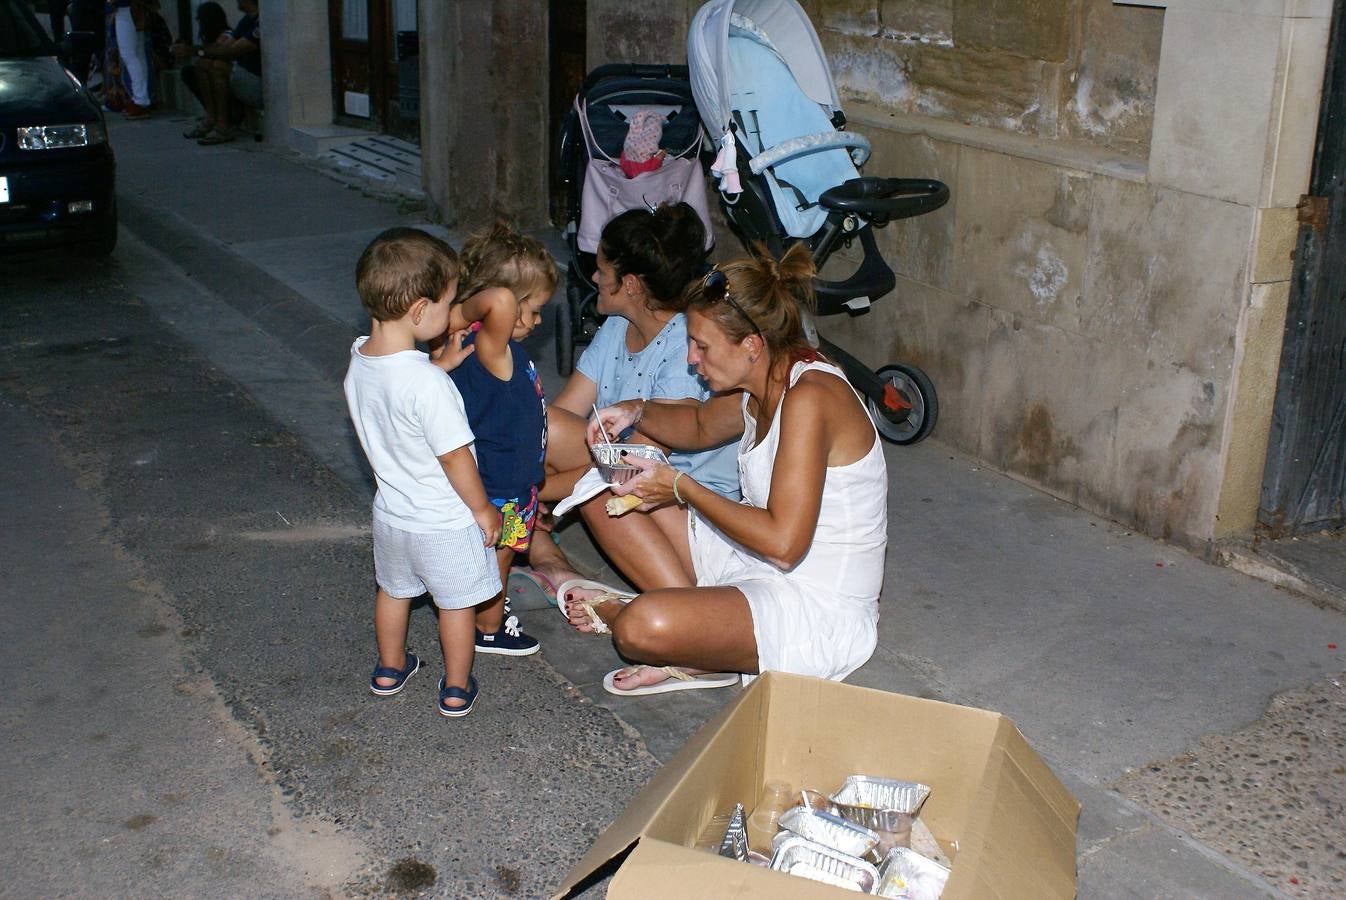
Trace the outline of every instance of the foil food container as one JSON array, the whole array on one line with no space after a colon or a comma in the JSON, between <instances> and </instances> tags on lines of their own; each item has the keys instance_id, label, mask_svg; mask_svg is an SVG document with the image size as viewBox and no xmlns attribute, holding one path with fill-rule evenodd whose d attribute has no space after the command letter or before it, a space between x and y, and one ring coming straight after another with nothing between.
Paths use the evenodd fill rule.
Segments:
<instances>
[{"instance_id":1,"label":"foil food container","mask_svg":"<svg viewBox=\"0 0 1346 900\"><path fill-rule=\"evenodd\" d=\"M838 814L851 821L879 832L909 832L912 819L930 793L930 788L920 783L879 778L862 775L852 775L847 777L841 788L830 797Z\"/></svg>"},{"instance_id":2,"label":"foil food container","mask_svg":"<svg viewBox=\"0 0 1346 900\"><path fill-rule=\"evenodd\" d=\"M878 880L878 871L873 865L802 837L792 836L781 842L774 852L771 864L772 869L845 889L867 894L871 893Z\"/></svg>"},{"instance_id":3,"label":"foil food container","mask_svg":"<svg viewBox=\"0 0 1346 900\"><path fill-rule=\"evenodd\" d=\"M596 466L604 480L610 484L621 484L635 477L641 470L634 466L624 462L621 454L624 450L627 457L634 456L667 464L667 457L658 447L642 444L596 444L589 447Z\"/></svg>"},{"instance_id":4,"label":"foil food container","mask_svg":"<svg viewBox=\"0 0 1346 900\"><path fill-rule=\"evenodd\" d=\"M835 815L801 806L786 811L779 819L780 828L787 829L782 834L792 833L853 857L864 857L879 843L879 835L872 830Z\"/></svg>"},{"instance_id":5,"label":"foil food container","mask_svg":"<svg viewBox=\"0 0 1346 900\"><path fill-rule=\"evenodd\" d=\"M889 852L882 865L876 895L896 900L938 900L950 873L949 869L907 848L895 848Z\"/></svg>"},{"instance_id":6,"label":"foil food container","mask_svg":"<svg viewBox=\"0 0 1346 900\"><path fill-rule=\"evenodd\" d=\"M738 803L731 816L719 849L719 855L745 862L748 861L748 843L747 834L744 822L744 811L743 804Z\"/></svg>"}]
</instances>

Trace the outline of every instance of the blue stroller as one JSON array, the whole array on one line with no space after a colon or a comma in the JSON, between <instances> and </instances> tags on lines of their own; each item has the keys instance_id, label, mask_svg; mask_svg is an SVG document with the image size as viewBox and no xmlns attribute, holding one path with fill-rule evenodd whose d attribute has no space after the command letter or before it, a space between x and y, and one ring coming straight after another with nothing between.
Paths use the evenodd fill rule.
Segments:
<instances>
[{"instance_id":1,"label":"blue stroller","mask_svg":"<svg viewBox=\"0 0 1346 900\"><path fill-rule=\"evenodd\" d=\"M866 137L843 130L845 121L822 46L807 15L795 0L711 0L696 13L689 32L688 55L692 91L706 132L720 151L711 172L719 177L720 206L745 247L762 241L777 257L795 240L806 243L819 270L837 248L858 238L864 257L855 272L843 281L816 280L818 314L859 313L894 288L897 279L877 249L872 229L935 210L949 201L948 187L936 180L860 176L858 169L870 155ZM912 444L930 434L938 415L938 401L932 381L917 367L896 362L873 371L817 333L809 322L810 337L821 352L837 363L864 398L880 435L897 444Z\"/></svg>"}]
</instances>

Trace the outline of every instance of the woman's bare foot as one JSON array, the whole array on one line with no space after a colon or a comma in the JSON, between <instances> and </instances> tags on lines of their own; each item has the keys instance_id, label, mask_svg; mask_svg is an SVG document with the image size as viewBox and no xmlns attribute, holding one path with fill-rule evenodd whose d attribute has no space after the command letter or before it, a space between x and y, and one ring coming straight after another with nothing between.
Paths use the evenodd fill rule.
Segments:
<instances>
[{"instance_id":1,"label":"woman's bare foot","mask_svg":"<svg viewBox=\"0 0 1346 900\"><path fill-rule=\"evenodd\" d=\"M564 554L548 532L536 533L528 551L527 564L531 570L554 586L559 586L566 581L585 577L576 572Z\"/></svg>"},{"instance_id":2,"label":"woman's bare foot","mask_svg":"<svg viewBox=\"0 0 1346 900\"><path fill-rule=\"evenodd\" d=\"M655 666L637 665L620 670L613 675L613 686L620 691L631 691L637 688L656 685L666 681L674 677L663 668ZM689 676L700 674L705 674L706 670L679 667L679 671Z\"/></svg>"},{"instance_id":3,"label":"woman's bare foot","mask_svg":"<svg viewBox=\"0 0 1346 900\"><path fill-rule=\"evenodd\" d=\"M732 672L709 672L704 670L682 667L662 667L646 665L637 665L616 670L605 675L603 685L605 690L615 695L638 696L676 691L728 687L739 684L741 676Z\"/></svg>"},{"instance_id":4,"label":"woman's bare foot","mask_svg":"<svg viewBox=\"0 0 1346 900\"><path fill-rule=\"evenodd\" d=\"M610 626L612 621L618 616L629 601L629 597L613 594L598 588L586 588L576 587L568 590L564 608L570 624L582 633L592 633L597 630L589 611L593 612L605 626Z\"/></svg>"}]
</instances>

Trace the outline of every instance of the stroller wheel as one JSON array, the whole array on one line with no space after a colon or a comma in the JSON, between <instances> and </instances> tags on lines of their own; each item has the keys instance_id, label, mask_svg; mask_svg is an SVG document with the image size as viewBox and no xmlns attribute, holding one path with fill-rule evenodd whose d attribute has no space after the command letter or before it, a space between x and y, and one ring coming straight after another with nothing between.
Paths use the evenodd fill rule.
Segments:
<instances>
[{"instance_id":1,"label":"stroller wheel","mask_svg":"<svg viewBox=\"0 0 1346 900\"><path fill-rule=\"evenodd\" d=\"M891 364L877 370L876 374L884 384L884 396L881 403L870 397L866 403L869 414L881 436L888 441L900 445L913 444L925 438L933 428L938 415L938 401L933 383L920 368L904 364Z\"/></svg>"},{"instance_id":2,"label":"stroller wheel","mask_svg":"<svg viewBox=\"0 0 1346 900\"><path fill-rule=\"evenodd\" d=\"M568 284L564 304L557 304L556 311L555 343L558 374L567 378L573 371L575 342L574 337L575 328L574 324L577 308L573 287Z\"/></svg>"}]
</instances>

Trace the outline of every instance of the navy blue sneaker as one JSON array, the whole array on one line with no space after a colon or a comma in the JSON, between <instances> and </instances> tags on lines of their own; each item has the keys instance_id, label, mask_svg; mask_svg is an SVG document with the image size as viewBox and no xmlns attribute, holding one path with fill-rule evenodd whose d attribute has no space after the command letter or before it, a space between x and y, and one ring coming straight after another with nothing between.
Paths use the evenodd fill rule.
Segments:
<instances>
[{"instance_id":1,"label":"navy blue sneaker","mask_svg":"<svg viewBox=\"0 0 1346 900\"><path fill-rule=\"evenodd\" d=\"M476 631L475 646L476 652L516 656L530 655L541 649L538 641L522 632L517 617L513 615L507 615L503 621L500 629L493 634L486 634L479 630Z\"/></svg>"}]
</instances>

